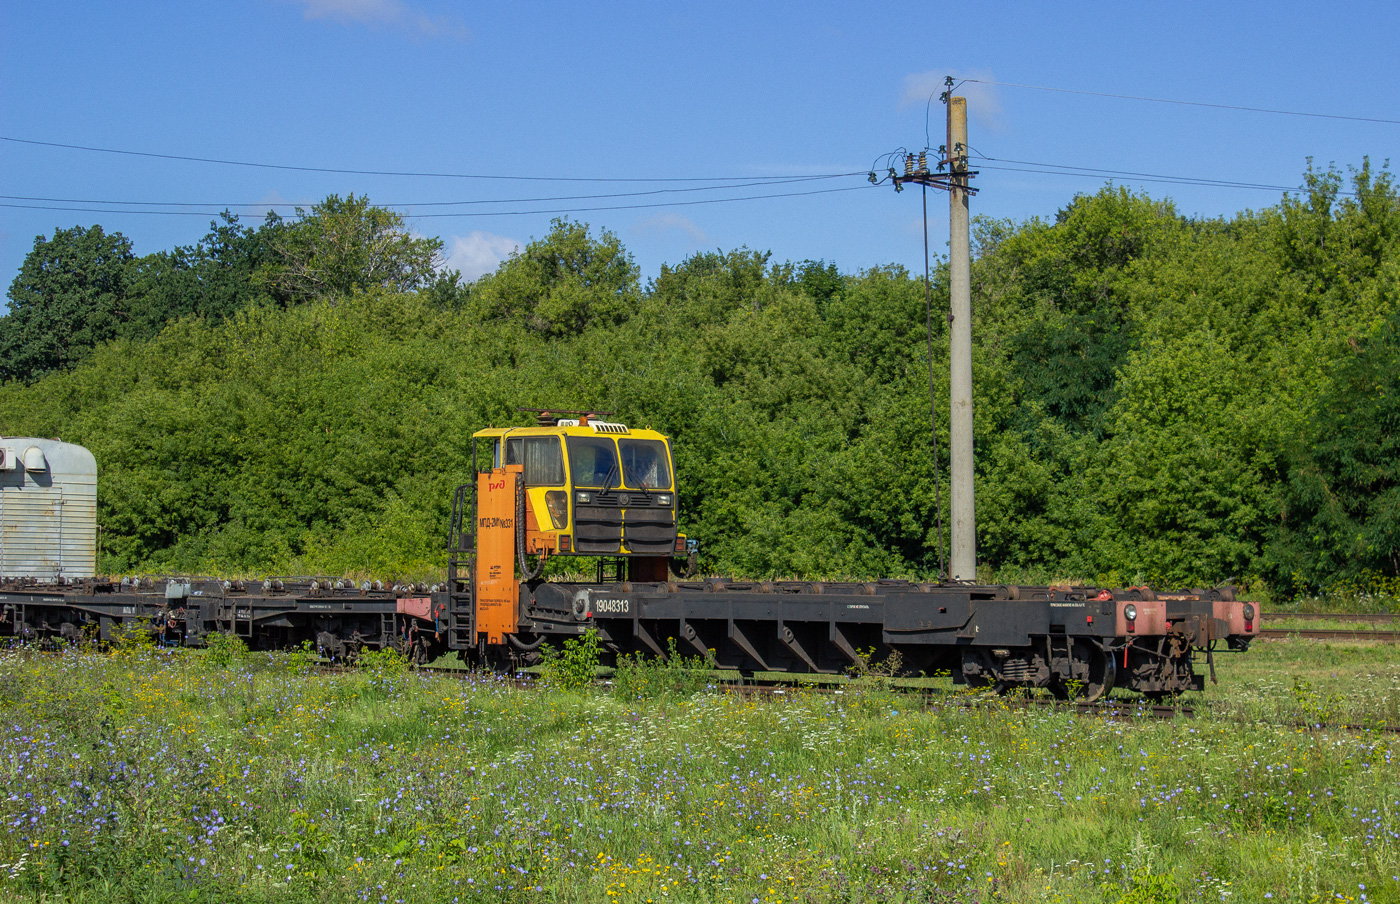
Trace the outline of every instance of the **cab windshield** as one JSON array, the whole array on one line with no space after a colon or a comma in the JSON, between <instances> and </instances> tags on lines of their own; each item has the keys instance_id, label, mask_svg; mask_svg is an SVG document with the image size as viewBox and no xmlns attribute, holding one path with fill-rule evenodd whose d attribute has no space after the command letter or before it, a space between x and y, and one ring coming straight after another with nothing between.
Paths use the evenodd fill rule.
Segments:
<instances>
[{"instance_id":1,"label":"cab windshield","mask_svg":"<svg viewBox=\"0 0 1400 904\"><path fill-rule=\"evenodd\" d=\"M623 439L615 441L611 438L570 436L566 439L573 485L580 487L622 487L647 490L666 490L671 488L671 478L666 443L657 440Z\"/></svg>"},{"instance_id":2,"label":"cab windshield","mask_svg":"<svg viewBox=\"0 0 1400 904\"><path fill-rule=\"evenodd\" d=\"M654 440L620 439L618 443L621 455L624 480L627 487L649 490L664 490L670 488L671 482L665 442Z\"/></svg>"},{"instance_id":3,"label":"cab windshield","mask_svg":"<svg viewBox=\"0 0 1400 904\"><path fill-rule=\"evenodd\" d=\"M574 486L590 487L617 486L620 480L617 463L616 448L613 439L600 437L577 437L571 436L566 439L572 480Z\"/></svg>"}]
</instances>

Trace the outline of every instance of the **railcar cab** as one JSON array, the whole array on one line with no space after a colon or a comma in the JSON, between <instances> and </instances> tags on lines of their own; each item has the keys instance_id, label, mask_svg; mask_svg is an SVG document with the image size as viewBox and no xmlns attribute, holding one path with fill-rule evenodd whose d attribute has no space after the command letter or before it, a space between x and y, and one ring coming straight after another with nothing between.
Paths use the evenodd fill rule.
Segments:
<instances>
[{"instance_id":1,"label":"railcar cab","mask_svg":"<svg viewBox=\"0 0 1400 904\"><path fill-rule=\"evenodd\" d=\"M477 515L500 518L516 514L517 548L520 555L625 557L633 580L665 580L671 556L686 553L686 540L677 530L674 472L668 438L654 430L631 428L586 412L570 419L540 411L537 426L486 429L473 434L473 455L479 475L496 475L496 479L478 480Z\"/></svg>"}]
</instances>

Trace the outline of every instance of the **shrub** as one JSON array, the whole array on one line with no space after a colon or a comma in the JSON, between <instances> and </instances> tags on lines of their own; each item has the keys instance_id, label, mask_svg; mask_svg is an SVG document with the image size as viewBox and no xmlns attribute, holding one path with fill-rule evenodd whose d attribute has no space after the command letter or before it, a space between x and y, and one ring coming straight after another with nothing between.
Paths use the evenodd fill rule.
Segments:
<instances>
[{"instance_id":1,"label":"shrub","mask_svg":"<svg viewBox=\"0 0 1400 904\"><path fill-rule=\"evenodd\" d=\"M320 662L320 655L310 640L304 640L297 648L289 650L282 656L282 662L285 670L290 674L305 674Z\"/></svg>"},{"instance_id":2,"label":"shrub","mask_svg":"<svg viewBox=\"0 0 1400 904\"><path fill-rule=\"evenodd\" d=\"M212 633L205 637L206 652L204 661L213 668L232 668L242 663L248 655L248 649L242 639L232 634Z\"/></svg>"},{"instance_id":3,"label":"shrub","mask_svg":"<svg viewBox=\"0 0 1400 904\"><path fill-rule=\"evenodd\" d=\"M153 653L155 646L154 636L148 625L135 622L114 625L109 635L109 642L114 655L123 658L133 658Z\"/></svg>"},{"instance_id":4,"label":"shrub","mask_svg":"<svg viewBox=\"0 0 1400 904\"><path fill-rule=\"evenodd\" d=\"M661 657L648 658L641 654L625 655L619 658L613 681L614 693L625 700L635 700L652 697L671 696L689 696L704 688L711 681L711 672L715 666L713 657L684 657L680 655L674 638L668 638L668 655Z\"/></svg>"},{"instance_id":5,"label":"shrub","mask_svg":"<svg viewBox=\"0 0 1400 904\"><path fill-rule=\"evenodd\" d=\"M556 651L547 645L541 648L543 661L541 677L546 686L556 689L571 690L587 687L594 679L599 662L599 650L597 632L591 628L577 640L564 640L562 651Z\"/></svg>"},{"instance_id":6,"label":"shrub","mask_svg":"<svg viewBox=\"0 0 1400 904\"><path fill-rule=\"evenodd\" d=\"M358 659L358 664L361 670L376 678L382 678L400 675L407 673L410 667L410 662L404 654L393 648L386 648L379 650L361 650Z\"/></svg>"}]
</instances>

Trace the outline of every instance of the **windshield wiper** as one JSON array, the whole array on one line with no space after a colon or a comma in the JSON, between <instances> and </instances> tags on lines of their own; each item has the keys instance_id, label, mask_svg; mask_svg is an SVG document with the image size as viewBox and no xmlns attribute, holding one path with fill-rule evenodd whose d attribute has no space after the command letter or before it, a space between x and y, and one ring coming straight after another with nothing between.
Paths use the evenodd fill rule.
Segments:
<instances>
[{"instance_id":1,"label":"windshield wiper","mask_svg":"<svg viewBox=\"0 0 1400 904\"><path fill-rule=\"evenodd\" d=\"M615 459L603 482L601 495L606 495L612 487L611 482L613 475L618 473L618 465Z\"/></svg>"}]
</instances>

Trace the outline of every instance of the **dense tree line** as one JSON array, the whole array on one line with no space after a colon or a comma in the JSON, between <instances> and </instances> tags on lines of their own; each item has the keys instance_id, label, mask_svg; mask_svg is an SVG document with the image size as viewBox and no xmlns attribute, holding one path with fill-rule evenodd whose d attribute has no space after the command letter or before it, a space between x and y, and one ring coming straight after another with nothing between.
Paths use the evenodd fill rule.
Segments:
<instances>
[{"instance_id":1,"label":"dense tree line","mask_svg":"<svg viewBox=\"0 0 1400 904\"><path fill-rule=\"evenodd\" d=\"M409 235L399 214L372 206L366 197L343 198L334 195L288 222L272 212L257 229L241 225L237 216L226 212L199 243L135 258L129 241L119 233L108 234L99 226L56 229L52 237L39 236L9 290L9 313L0 320L0 378L30 383L52 372L69 370L87 358L101 343L115 339L150 339L179 317L193 315L213 325L249 307L288 307L321 299L335 299L376 286L408 292L456 280L436 274L442 242Z\"/></svg>"},{"instance_id":2,"label":"dense tree line","mask_svg":"<svg viewBox=\"0 0 1400 904\"><path fill-rule=\"evenodd\" d=\"M0 423L6 433L56 435L89 446L99 458L105 567L115 570L391 572L439 565L451 489L469 472L469 434L482 426L529 422L519 407L595 408L673 435L685 530L704 541L707 568L756 575L936 575L936 479L930 420L923 283L897 266L844 274L831 262L780 263L751 249L696 254L644 282L616 236L566 220L474 284L438 271L438 243L412 236L396 216L352 195L250 230L229 217L197 245L136 259L122 236L81 227L40 238L10 290L11 313L0 321L6 384L0 388ZM1400 202L1389 174L1363 166L1349 175L1309 170L1304 190L1267 209L1218 220L1181 217L1169 203L1113 187L1075 198L1051 221L978 221L973 277L980 559L999 580L1087 579L1196 585L1232 580L1287 596L1343 585L1396 588L1400 564ZM936 315L933 351L941 450L946 450L947 325ZM935 306L946 307L946 270L934 283Z\"/></svg>"}]
</instances>

